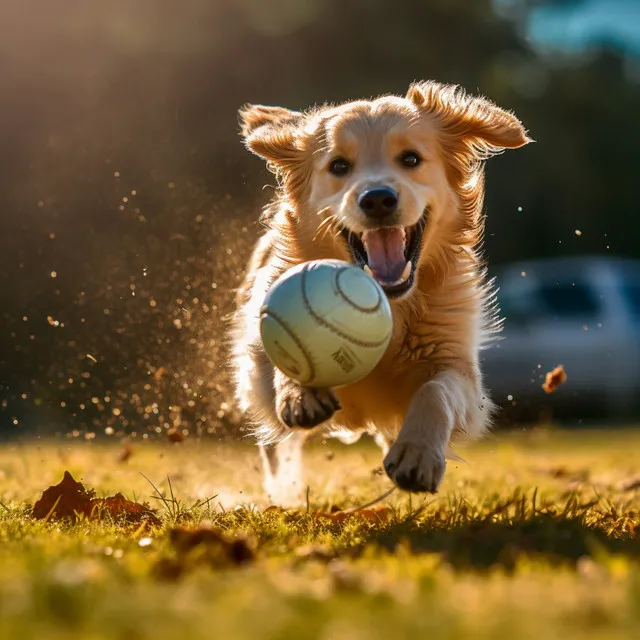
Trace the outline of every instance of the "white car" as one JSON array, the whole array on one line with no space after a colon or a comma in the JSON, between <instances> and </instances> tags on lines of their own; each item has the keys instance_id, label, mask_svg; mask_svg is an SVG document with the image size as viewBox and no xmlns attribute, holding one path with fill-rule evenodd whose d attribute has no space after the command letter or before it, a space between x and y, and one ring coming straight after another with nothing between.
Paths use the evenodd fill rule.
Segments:
<instances>
[{"instance_id":1,"label":"white car","mask_svg":"<svg viewBox=\"0 0 640 640\"><path fill-rule=\"evenodd\" d=\"M553 407L575 418L591 418L593 408L604 409L608 416L629 414L640 409L640 261L603 257L572 257L515 263L494 273L499 288L498 299L504 319L504 329L499 340L482 353L487 385L495 401L503 407L513 407L532 416L542 407ZM546 373L558 365L564 365L568 380L550 396L541 389Z\"/></svg>"}]
</instances>

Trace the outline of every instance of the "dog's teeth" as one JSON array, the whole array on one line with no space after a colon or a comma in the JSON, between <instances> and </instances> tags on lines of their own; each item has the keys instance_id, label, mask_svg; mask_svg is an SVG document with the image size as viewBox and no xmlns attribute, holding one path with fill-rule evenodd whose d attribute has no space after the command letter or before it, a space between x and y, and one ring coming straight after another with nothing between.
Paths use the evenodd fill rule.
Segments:
<instances>
[{"instance_id":1,"label":"dog's teeth","mask_svg":"<svg viewBox=\"0 0 640 640\"><path fill-rule=\"evenodd\" d=\"M363 269L369 276L374 277L374 275L370 267L366 264L363 267Z\"/></svg>"},{"instance_id":2,"label":"dog's teeth","mask_svg":"<svg viewBox=\"0 0 640 640\"><path fill-rule=\"evenodd\" d=\"M412 268L412 262L408 261L402 273L400 278L400 282L404 282L405 281L410 277Z\"/></svg>"}]
</instances>

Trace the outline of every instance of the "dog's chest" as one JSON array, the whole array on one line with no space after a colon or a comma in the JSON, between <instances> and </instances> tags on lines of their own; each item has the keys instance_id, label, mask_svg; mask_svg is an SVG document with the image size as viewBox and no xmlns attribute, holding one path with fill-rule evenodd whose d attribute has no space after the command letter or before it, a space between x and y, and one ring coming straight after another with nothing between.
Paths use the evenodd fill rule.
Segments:
<instances>
[{"instance_id":1,"label":"dog's chest","mask_svg":"<svg viewBox=\"0 0 640 640\"><path fill-rule=\"evenodd\" d=\"M422 332L419 331L420 327L415 330L407 334L401 347L399 356L402 360L414 362L421 361L427 361L433 358L437 347L432 330L428 327L424 327Z\"/></svg>"},{"instance_id":2,"label":"dog's chest","mask_svg":"<svg viewBox=\"0 0 640 640\"><path fill-rule=\"evenodd\" d=\"M421 322L415 321L405 325L403 333L398 342L395 358L404 363L411 362L425 362L432 361L437 356L439 337L437 328L426 322Z\"/></svg>"}]
</instances>

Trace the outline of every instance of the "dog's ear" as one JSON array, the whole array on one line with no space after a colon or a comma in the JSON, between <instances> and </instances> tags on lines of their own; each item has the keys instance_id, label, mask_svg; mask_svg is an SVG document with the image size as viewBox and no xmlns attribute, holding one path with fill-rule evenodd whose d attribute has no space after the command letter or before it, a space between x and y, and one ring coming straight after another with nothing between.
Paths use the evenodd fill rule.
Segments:
<instances>
[{"instance_id":1,"label":"dog's ear","mask_svg":"<svg viewBox=\"0 0 640 640\"><path fill-rule=\"evenodd\" d=\"M241 134L248 149L268 162L280 168L286 168L297 163L303 152L301 136L301 127L304 117L302 113L288 110L284 108L258 105L246 105L239 111Z\"/></svg>"},{"instance_id":2,"label":"dog's ear","mask_svg":"<svg viewBox=\"0 0 640 640\"><path fill-rule=\"evenodd\" d=\"M500 108L486 98L469 96L458 85L445 85L434 82L418 82L411 85L406 97L422 111L434 117L447 146L457 146L455 153L467 156L467 160L473 163L505 150L521 147L532 141L528 136L522 124L515 115Z\"/></svg>"}]
</instances>

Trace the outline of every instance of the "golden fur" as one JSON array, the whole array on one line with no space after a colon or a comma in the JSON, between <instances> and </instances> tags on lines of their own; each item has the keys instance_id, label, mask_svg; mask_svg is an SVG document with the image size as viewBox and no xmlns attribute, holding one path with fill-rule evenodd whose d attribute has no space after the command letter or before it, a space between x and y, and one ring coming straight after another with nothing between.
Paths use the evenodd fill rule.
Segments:
<instances>
[{"instance_id":1,"label":"golden fur","mask_svg":"<svg viewBox=\"0 0 640 640\"><path fill-rule=\"evenodd\" d=\"M405 97L385 96L374 100L319 107L304 113L273 107L247 106L240 111L242 134L249 149L266 160L278 180L278 193L261 218L266 228L249 263L245 281L238 295L238 311L235 318L233 359L239 404L256 428L264 458L268 491L274 500L291 500L291 488L299 489L300 448L308 431L283 425L284 408L300 408L324 429L346 438L366 430L375 434L384 449L387 474L401 487L413 491L435 491L444 473L446 447L455 434L478 437L486 430L493 407L483 388L477 353L499 327L490 283L486 282L479 250L483 231L484 159L505 149L524 146L529 140L518 118L483 98L471 97L457 87L422 81L411 86ZM339 229L360 234L371 225L356 205L357 196L366 186L388 184L400 194L399 224L408 229L426 215L422 247L412 289L401 298L392 300L394 332L386 354L372 373L358 383L334 390L306 390L271 367L260 342L258 312L270 284L286 269L302 262L326 257L354 261ZM346 177L333 176L326 168L334 157L348 158L354 167ZM408 149L419 153L421 165L408 170L397 158ZM279 452L273 445L286 439Z\"/></svg>"}]
</instances>

